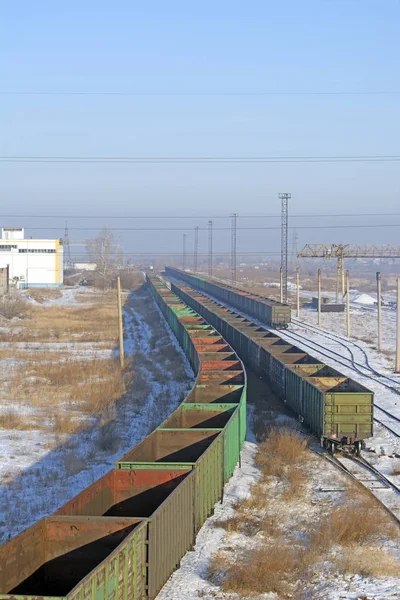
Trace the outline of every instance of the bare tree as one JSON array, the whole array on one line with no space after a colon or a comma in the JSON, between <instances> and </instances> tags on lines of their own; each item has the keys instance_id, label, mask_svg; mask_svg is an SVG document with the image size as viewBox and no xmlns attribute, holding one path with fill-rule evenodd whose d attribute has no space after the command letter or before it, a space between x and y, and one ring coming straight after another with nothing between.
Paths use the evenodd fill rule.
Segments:
<instances>
[{"instance_id":1,"label":"bare tree","mask_svg":"<svg viewBox=\"0 0 400 600\"><path fill-rule=\"evenodd\" d=\"M102 283L102 287L105 289L111 285L111 281L118 263L118 257L116 253L116 242L113 233L105 228L100 233L96 238L89 240L86 245L86 250L90 259L90 261L96 264L96 271Z\"/></svg>"}]
</instances>

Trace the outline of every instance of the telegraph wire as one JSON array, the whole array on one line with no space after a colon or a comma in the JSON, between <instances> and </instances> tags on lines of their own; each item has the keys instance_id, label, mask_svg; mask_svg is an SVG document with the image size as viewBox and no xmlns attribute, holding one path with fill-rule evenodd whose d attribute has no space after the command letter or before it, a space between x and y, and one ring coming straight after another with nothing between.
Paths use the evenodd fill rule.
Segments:
<instances>
[{"instance_id":1,"label":"telegraph wire","mask_svg":"<svg viewBox=\"0 0 400 600\"><path fill-rule=\"evenodd\" d=\"M369 91L353 91L349 90L329 91L255 91L251 92L233 91L218 91L192 92L180 91L166 92L160 91L150 92L151 91L138 92L114 91L116 92L96 91L26 91L4 90L0 92L0 96L87 96L91 97L96 96L123 97L147 97L151 96L156 97L215 97L248 97L289 96L387 96L400 95L400 91L393 90Z\"/></svg>"},{"instance_id":2,"label":"telegraph wire","mask_svg":"<svg viewBox=\"0 0 400 600\"><path fill-rule=\"evenodd\" d=\"M331 163L354 162L396 162L400 161L400 155L354 155L342 156L338 155L336 156L237 156L230 157L226 156L194 156L188 157L174 156L170 157L166 156L153 157L143 156L0 156L0 162L7 163L53 163L60 164L77 163L82 164L86 163L117 164L236 164L294 163Z\"/></svg>"},{"instance_id":3,"label":"telegraph wire","mask_svg":"<svg viewBox=\"0 0 400 600\"><path fill-rule=\"evenodd\" d=\"M121 227L116 227L112 228L106 227L69 227L69 231L101 231L106 228L109 231L141 231L145 232L154 231L161 232L190 231L192 227L171 228ZM380 224L372 224L346 225L341 224L335 225L298 226L290 227L288 229L338 229L349 228L354 229L400 227L400 223ZM280 226L269 226L267 227L245 227L237 228L238 231L252 231L281 230ZM57 226L49 227L32 227L28 226L24 229L35 231L33 230L39 230L41 231L57 229ZM230 231L231 227L217 227L213 230L220 231ZM206 231L208 227L199 227L199 231Z\"/></svg>"},{"instance_id":4,"label":"telegraph wire","mask_svg":"<svg viewBox=\"0 0 400 600\"><path fill-rule=\"evenodd\" d=\"M230 215L196 215L191 216L179 215L106 215L56 215L6 214L0 214L0 218L42 218L79 219L138 219L136 220L145 219L203 219L207 220L211 218L214 219L228 219ZM400 213L383 213L347 213L325 214L290 214L291 218L311 218L362 217L375 217L400 216ZM256 214L252 215L244 214L240 214L237 219L260 218L275 218L280 219L282 215L274 214Z\"/></svg>"}]
</instances>

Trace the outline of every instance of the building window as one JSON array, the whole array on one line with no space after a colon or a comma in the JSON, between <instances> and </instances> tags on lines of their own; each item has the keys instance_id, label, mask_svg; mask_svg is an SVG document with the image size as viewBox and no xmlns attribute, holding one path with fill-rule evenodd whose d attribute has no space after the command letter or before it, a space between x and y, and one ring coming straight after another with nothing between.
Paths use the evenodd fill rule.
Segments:
<instances>
[{"instance_id":1,"label":"building window","mask_svg":"<svg viewBox=\"0 0 400 600\"><path fill-rule=\"evenodd\" d=\"M18 249L19 253L39 253L43 254L44 253L56 253L56 250L54 249Z\"/></svg>"}]
</instances>

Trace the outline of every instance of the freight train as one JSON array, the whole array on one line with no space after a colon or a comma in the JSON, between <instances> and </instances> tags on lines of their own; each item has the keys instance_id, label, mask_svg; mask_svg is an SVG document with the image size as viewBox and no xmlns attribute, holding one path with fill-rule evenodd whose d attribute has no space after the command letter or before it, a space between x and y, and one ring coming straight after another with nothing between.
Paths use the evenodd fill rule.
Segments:
<instances>
[{"instance_id":1,"label":"freight train","mask_svg":"<svg viewBox=\"0 0 400 600\"><path fill-rule=\"evenodd\" d=\"M204 276L197 275L193 275L185 271L166 266L165 271L167 276L183 281L195 288L220 300L229 304L268 325L277 329L283 329L287 328L291 320L291 309L288 304L284 304L272 299L267 298L251 292L242 290L236 287L214 281Z\"/></svg>"},{"instance_id":2,"label":"freight train","mask_svg":"<svg viewBox=\"0 0 400 600\"><path fill-rule=\"evenodd\" d=\"M223 335L246 364L259 376L267 379L276 395L286 403L298 417L319 439L322 446L328 448L332 453L339 447L349 449L358 455L365 439L373 436L373 392L283 339L275 332L266 329L192 288L180 283L172 283L171 288L174 293L200 314Z\"/></svg>"},{"instance_id":3,"label":"freight train","mask_svg":"<svg viewBox=\"0 0 400 600\"><path fill-rule=\"evenodd\" d=\"M193 545L197 532L222 497L224 485L234 471L246 433L246 374L242 363L232 348L206 320L185 304L162 282L153 274L147 274L147 281L154 298L176 337L197 376L195 385L179 407L153 432L116 462L116 467L83 491L51 516L41 520L0 547L0 598L10 600L31 598L74 600L152 600L179 564L182 557Z\"/></svg>"}]
</instances>

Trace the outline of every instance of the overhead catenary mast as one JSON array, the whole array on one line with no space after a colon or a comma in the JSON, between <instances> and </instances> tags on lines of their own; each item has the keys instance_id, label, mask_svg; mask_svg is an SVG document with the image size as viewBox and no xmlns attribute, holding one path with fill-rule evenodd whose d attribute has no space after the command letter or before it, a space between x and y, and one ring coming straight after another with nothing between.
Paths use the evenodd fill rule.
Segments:
<instances>
[{"instance_id":1,"label":"overhead catenary mast","mask_svg":"<svg viewBox=\"0 0 400 600\"><path fill-rule=\"evenodd\" d=\"M194 271L197 272L198 268L198 236L199 228L197 225L194 229L194 248L193 265Z\"/></svg>"},{"instance_id":2,"label":"overhead catenary mast","mask_svg":"<svg viewBox=\"0 0 400 600\"><path fill-rule=\"evenodd\" d=\"M291 197L291 193L280 193L279 198L281 201L281 258L282 280L282 291L281 295L283 302L287 303L287 287L288 265L288 202Z\"/></svg>"},{"instance_id":3,"label":"overhead catenary mast","mask_svg":"<svg viewBox=\"0 0 400 600\"><path fill-rule=\"evenodd\" d=\"M213 221L209 219L208 224L208 275L211 277L213 273Z\"/></svg>"},{"instance_id":4,"label":"overhead catenary mast","mask_svg":"<svg viewBox=\"0 0 400 600\"><path fill-rule=\"evenodd\" d=\"M236 232L237 218L238 214L234 212L231 216L232 221L231 224L231 278L232 284L236 284L237 277L236 262Z\"/></svg>"}]
</instances>

